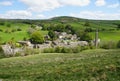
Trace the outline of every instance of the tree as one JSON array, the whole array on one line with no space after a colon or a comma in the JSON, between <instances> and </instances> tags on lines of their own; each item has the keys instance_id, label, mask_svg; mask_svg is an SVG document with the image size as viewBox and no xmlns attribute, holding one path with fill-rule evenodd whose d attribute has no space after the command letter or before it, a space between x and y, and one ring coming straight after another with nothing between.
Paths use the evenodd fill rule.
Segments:
<instances>
[{"instance_id":1,"label":"tree","mask_svg":"<svg viewBox=\"0 0 120 81\"><path fill-rule=\"evenodd\" d=\"M118 23L117 28L120 29L120 24L119 25Z\"/></svg>"},{"instance_id":2,"label":"tree","mask_svg":"<svg viewBox=\"0 0 120 81\"><path fill-rule=\"evenodd\" d=\"M86 32L85 32L81 35L80 40L90 42L92 39L92 37Z\"/></svg>"},{"instance_id":3,"label":"tree","mask_svg":"<svg viewBox=\"0 0 120 81\"><path fill-rule=\"evenodd\" d=\"M94 30L93 29L89 27L90 28L86 28L85 31L86 32L93 32Z\"/></svg>"},{"instance_id":4,"label":"tree","mask_svg":"<svg viewBox=\"0 0 120 81\"><path fill-rule=\"evenodd\" d=\"M11 24L7 24L7 27L11 27Z\"/></svg>"},{"instance_id":5,"label":"tree","mask_svg":"<svg viewBox=\"0 0 120 81\"><path fill-rule=\"evenodd\" d=\"M120 48L120 39L117 44L117 48Z\"/></svg>"},{"instance_id":6,"label":"tree","mask_svg":"<svg viewBox=\"0 0 120 81\"><path fill-rule=\"evenodd\" d=\"M48 34L52 40L56 39L57 36L56 35L54 31L50 30L48 33Z\"/></svg>"},{"instance_id":7,"label":"tree","mask_svg":"<svg viewBox=\"0 0 120 81\"><path fill-rule=\"evenodd\" d=\"M0 35L0 45L2 42L2 37Z\"/></svg>"},{"instance_id":8,"label":"tree","mask_svg":"<svg viewBox=\"0 0 120 81\"><path fill-rule=\"evenodd\" d=\"M90 25L89 21L86 21L84 25L84 26L88 26L86 27L90 26Z\"/></svg>"},{"instance_id":9,"label":"tree","mask_svg":"<svg viewBox=\"0 0 120 81\"><path fill-rule=\"evenodd\" d=\"M32 28L34 29L36 26L32 24L31 27Z\"/></svg>"},{"instance_id":10,"label":"tree","mask_svg":"<svg viewBox=\"0 0 120 81\"><path fill-rule=\"evenodd\" d=\"M44 43L44 40L45 42L43 35L38 31L36 31L32 33L30 37L30 41L34 44L40 44Z\"/></svg>"},{"instance_id":11,"label":"tree","mask_svg":"<svg viewBox=\"0 0 120 81\"><path fill-rule=\"evenodd\" d=\"M56 24L55 31L61 32L64 32L65 30L65 28L63 24L58 24L57 26Z\"/></svg>"},{"instance_id":12,"label":"tree","mask_svg":"<svg viewBox=\"0 0 120 81\"><path fill-rule=\"evenodd\" d=\"M5 23L4 22L0 22L0 25L5 25Z\"/></svg>"}]
</instances>

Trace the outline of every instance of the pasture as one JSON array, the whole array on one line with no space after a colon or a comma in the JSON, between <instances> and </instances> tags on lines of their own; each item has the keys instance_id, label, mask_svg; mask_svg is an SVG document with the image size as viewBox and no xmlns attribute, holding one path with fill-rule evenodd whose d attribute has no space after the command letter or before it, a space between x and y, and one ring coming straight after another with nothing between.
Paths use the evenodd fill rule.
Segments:
<instances>
[{"instance_id":1,"label":"pasture","mask_svg":"<svg viewBox=\"0 0 120 81\"><path fill-rule=\"evenodd\" d=\"M106 41L111 41L118 42L120 39L120 29L119 31L115 30L117 31L100 31L98 34L99 37L101 41L105 42ZM91 32L90 34L94 40L95 37L95 32Z\"/></svg>"},{"instance_id":2,"label":"pasture","mask_svg":"<svg viewBox=\"0 0 120 81\"><path fill-rule=\"evenodd\" d=\"M14 41L19 41L24 39L24 38L28 39L29 37L28 33L27 32L30 27L30 25L22 23L8 23L12 26L8 27L5 25L0 25L0 30L3 30L1 31L0 32L0 41L3 43L10 41L13 37L14 39ZM40 30L41 34L45 35L49 32L45 31ZM20 29L20 31L17 31L17 29ZM13 32L12 33L12 31L13 31Z\"/></svg>"}]
</instances>

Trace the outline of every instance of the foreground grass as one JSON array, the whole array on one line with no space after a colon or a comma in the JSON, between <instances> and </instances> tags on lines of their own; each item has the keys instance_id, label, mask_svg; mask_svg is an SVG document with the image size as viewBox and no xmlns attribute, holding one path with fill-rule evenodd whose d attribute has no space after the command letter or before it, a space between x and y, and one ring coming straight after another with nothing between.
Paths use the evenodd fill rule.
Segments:
<instances>
[{"instance_id":1,"label":"foreground grass","mask_svg":"<svg viewBox=\"0 0 120 81\"><path fill-rule=\"evenodd\" d=\"M119 81L120 79L120 50L92 50L94 51L89 50L76 54L42 54L30 56L22 57L17 57L0 59L0 79L4 80L15 81L23 80L30 81L68 81L72 80L70 81Z\"/></svg>"}]
</instances>

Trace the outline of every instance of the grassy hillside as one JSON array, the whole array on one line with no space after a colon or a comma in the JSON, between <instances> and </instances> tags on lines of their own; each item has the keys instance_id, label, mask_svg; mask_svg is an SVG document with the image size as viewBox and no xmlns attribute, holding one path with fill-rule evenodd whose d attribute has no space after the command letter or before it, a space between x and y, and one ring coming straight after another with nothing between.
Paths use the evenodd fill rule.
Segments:
<instances>
[{"instance_id":1,"label":"grassy hillside","mask_svg":"<svg viewBox=\"0 0 120 81\"><path fill-rule=\"evenodd\" d=\"M62 22L66 24L71 24L74 28L78 29L82 29L86 27L84 25L86 21L89 21L90 25L91 28L95 28L104 29L102 28L107 29L115 29L117 26L117 24L120 24L120 21L118 20L94 20L82 19L73 17L64 16L60 17L56 17L51 19L51 21L56 22Z\"/></svg>"},{"instance_id":2,"label":"grassy hillside","mask_svg":"<svg viewBox=\"0 0 120 81\"><path fill-rule=\"evenodd\" d=\"M20 80L39 81L71 81L69 80L76 81L119 81L120 79L120 50L89 50L76 54L42 54L30 56L22 57L17 57L0 59L0 79L1 79L5 81L7 80L12 81Z\"/></svg>"},{"instance_id":3,"label":"grassy hillside","mask_svg":"<svg viewBox=\"0 0 120 81\"><path fill-rule=\"evenodd\" d=\"M100 40L104 42L105 41L111 41L118 42L116 41L120 40L120 31L101 31L98 33L99 35ZM95 32L91 32L90 35L92 35L93 40L95 37Z\"/></svg>"},{"instance_id":4,"label":"grassy hillside","mask_svg":"<svg viewBox=\"0 0 120 81\"><path fill-rule=\"evenodd\" d=\"M2 30L3 32L0 31L0 37L2 42L6 42L10 40L13 36L14 37L16 41L21 40L25 37L27 38L28 37L27 33L27 29L29 28L31 24L39 25L43 25L47 27L49 27L51 24L54 25L62 23L62 24L67 25L69 24L70 25L76 30L82 30L86 28L86 26L84 26L85 22L88 21L90 25L89 28L91 28L95 30L97 29L95 28L99 28L99 30L105 30L104 32L100 32L99 37L104 41L105 41L111 40L111 36L112 36L112 40L115 41L116 41L120 40L119 34L120 36L120 31L114 31L117 29L117 25L120 24L120 21L118 20L94 20L82 19L73 17L63 16L61 17L56 17L46 20L18 20L20 19L16 20L17 19L13 20L15 19L11 20L5 19L0 19L0 23L2 23L3 21L4 25L0 25L0 30ZM21 28L22 30L23 31L19 31L14 33L9 33L11 34L7 33L6 35L5 31L8 30L10 31L17 28ZM42 31L40 32L44 35L47 34L47 31ZM7 27L7 24L11 24L11 27ZM94 37L94 32L91 33L92 37Z\"/></svg>"},{"instance_id":5,"label":"grassy hillside","mask_svg":"<svg viewBox=\"0 0 120 81\"><path fill-rule=\"evenodd\" d=\"M10 41L12 37L13 39L13 36L15 41L23 40L23 38L29 38L29 36L27 32L29 28L31 25L30 20L0 20L0 23L2 23L3 21L4 25L0 25L0 31L1 29L0 34L0 40L2 43ZM41 31L43 30L40 31L43 35L47 34L47 31ZM17 29L21 29L21 31L16 31ZM10 27L6 26L9 24L10 24ZM11 32L14 31L16 32ZM7 34L6 32L7 30Z\"/></svg>"}]
</instances>

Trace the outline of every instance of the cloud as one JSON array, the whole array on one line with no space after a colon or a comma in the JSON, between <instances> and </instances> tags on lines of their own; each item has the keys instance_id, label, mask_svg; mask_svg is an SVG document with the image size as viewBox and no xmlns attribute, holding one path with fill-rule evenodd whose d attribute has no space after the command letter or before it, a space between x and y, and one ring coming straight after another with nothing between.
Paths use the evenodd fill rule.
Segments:
<instances>
[{"instance_id":1,"label":"cloud","mask_svg":"<svg viewBox=\"0 0 120 81\"><path fill-rule=\"evenodd\" d=\"M24 10L15 11L17 10L12 10L10 11L9 11L5 14L0 14L0 18L13 19L30 19L32 17L32 13Z\"/></svg>"},{"instance_id":2,"label":"cloud","mask_svg":"<svg viewBox=\"0 0 120 81\"><path fill-rule=\"evenodd\" d=\"M68 5L77 6L87 6L90 2L90 0L51 0L53 1L49 0L33 0L35 1L29 0L19 0L22 2L26 5L28 6L28 10L36 12L40 12L52 10L60 7Z\"/></svg>"},{"instance_id":3,"label":"cloud","mask_svg":"<svg viewBox=\"0 0 120 81\"><path fill-rule=\"evenodd\" d=\"M51 17L48 17L42 14L33 14L33 13L26 10L13 10L6 12L6 14L0 14L0 18L7 19L47 19Z\"/></svg>"},{"instance_id":4,"label":"cloud","mask_svg":"<svg viewBox=\"0 0 120 81\"><path fill-rule=\"evenodd\" d=\"M12 2L8 1L2 1L4 2L0 2L0 6L11 6L12 4Z\"/></svg>"},{"instance_id":5,"label":"cloud","mask_svg":"<svg viewBox=\"0 0 120 81\"><path fill-rule=\"evenodd\" d=\"M85 6L89 5L90 1L91 0L60 0L60 1L63 5L67 5L78 6Z\"/></svg>"},{"instance_id":6,"label":"cloud","mask_svg":"<svg viewBox=\"0 0 120 81\"><path fill-rule=\"evenodd\" d=\"M31 0L19 0L28 6L28 10L36 12L40 12L52 10L61 6L59 2L56 0L51 0L53 1L49 0L33 0L35 1Z\"/></svg>"},{"instance_id":7,"label":"cloud","mask_svg":"<svg viewBox=\"0 0 120 81\"><path fill-rule=\"evenodd\" d=\"M95 3L96 6L102 6L106 5L106 4L105 0L97 0Z\"/></svg>"},{"instance_id":8,"label":"cloud","mask_svg":"<svg viewBox=\"0 0 120 81\"><path fill-rule=\"evenodd\" d=\"M37 17L33 16L37 19L46 19L46 16L42 14L38 14L38 15L35 16Z\"/></svg>"},{"instance_id":9,"label":"cloud","mask_svg":"<svg viewBox=\"0 0 120 81\"><path fill-rule=\"evenodd\" d=\"M108 5L108 8L115 8L119 7L120 4L119 3L115 3L117 4Z\"/></svg>"},{"instance_id":10,"label":"cloud","mask_svg":"<svg viewBox=\"0 0 120 81\"><path fill-rule=\"evenodd\" d=\"M102 20L120 20L120 16L119 12L115 13L105 13L101 11L83 11L79 13L71 13L70 16L72 16L82 18L89 19Z\"/></svg>"}]
</instances>

